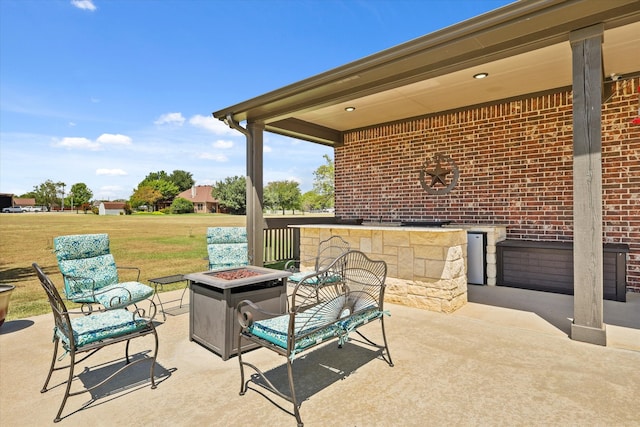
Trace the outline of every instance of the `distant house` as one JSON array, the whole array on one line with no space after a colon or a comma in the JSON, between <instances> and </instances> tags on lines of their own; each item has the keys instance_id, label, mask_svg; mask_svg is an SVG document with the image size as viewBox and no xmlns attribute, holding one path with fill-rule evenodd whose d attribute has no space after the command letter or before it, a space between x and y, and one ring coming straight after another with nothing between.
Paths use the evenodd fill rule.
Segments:
<instances>
[{"instance_id":1,"label":"distant house","mask_svg":"<svg viewBox=\"0 0 640 427\"><path fill-rule=\"evenodd\" d=\"M101 202L99 206L99 215L125 215L125 207L126 203L122 202Z\"/></svg>"},{"instance_id":2,"label":"distant house","mask_svg":"<svg viewBox=\"0 0 640 427\"><path fill-rule=\"evenodd\" d=\"M36 204L35 198L14 198L14 205L17 206L24 207L22 208L29 206L35 206Z\"/></svg>"},{"instance_id":3,"label":"distant house","mask_svg":"<svg viewBox=\"0 0 640 427\"><path fill-rule=\"evenodd\" d=\"M190 189L184 191L177 195L177 196L188 200L192 202L194 206L194 213L215 213L219 212L219 203L212 195L212 186L201 185L199 186L194 186Z\"/></svg>"}]
</instances>

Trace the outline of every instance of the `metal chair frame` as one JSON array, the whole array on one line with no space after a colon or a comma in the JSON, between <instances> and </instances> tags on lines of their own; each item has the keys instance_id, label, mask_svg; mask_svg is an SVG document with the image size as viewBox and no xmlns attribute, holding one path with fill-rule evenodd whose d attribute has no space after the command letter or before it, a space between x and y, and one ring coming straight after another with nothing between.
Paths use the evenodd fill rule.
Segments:
<instances>
[{"instance_id":1,"label":"metal chair frame","mask_svg":"<svg viewBox=\"0 0 640 427\"><path fill-rule=\"evenodd\" d=\"M61 415L69 397L89 392L105 384L124 371L142 362L151 361L150 374L151 388L156 389L156 383L154 374L159 343L157 333L153 321L156 310L155 304L149 299L150 307L148 313L137 307L131 312L133 321L144 323L142 327L133 331L127 331L115 332L107 338L82 345L76 342L72 321L73 315L80 315L84 318L106 314L102 312L87 313L68 311L63 300L55 286L49 278L36 263L31 264L35 269L42 286L47 294L55 322L54 347L50 368L43 387L40 393L45 393L54 371L69 369L68 377L62 384L66 384L65 392L59 409L53 421L57 423L62 419ZM71 386L74 375L75 366L87 359L101 349L122 342L126 342L125 351L126 364L108 377L97 384L82 390L71 392ZM129 341L152 334L155 343L152 358L141 358L132 362L129 353ZM58 349L60 345L65 349L70 359L68 364L57 366ZM59 333L63 333L67 341L61 344ZM87 354L77 359L78 354Z\"/></svg>"}]
</instances>

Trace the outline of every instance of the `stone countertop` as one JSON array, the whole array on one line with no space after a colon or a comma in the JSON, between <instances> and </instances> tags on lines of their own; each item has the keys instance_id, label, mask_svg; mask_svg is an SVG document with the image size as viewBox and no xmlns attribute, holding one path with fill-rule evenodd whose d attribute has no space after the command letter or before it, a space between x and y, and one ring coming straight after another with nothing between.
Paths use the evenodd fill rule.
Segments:
<instances>
[{"instance_id":1,"label":"stone countertop","mask_svg":"<svg viewBox=\"0 0 640 427\"><path fill-rule=\"evenodd\" d=\"M421 227L411 226L389 225L380 225L364 224L360 225L350 224L303 224L299 225L289 225L289 227L296 228L310 228L333 229L349 229L372 230L397 231L399 232L406 231L429 232L444 233L454 231L461 231L463 228L455 228L455 226L448 226L447 228L439 227Z\"/></svg>"}]
</instances>

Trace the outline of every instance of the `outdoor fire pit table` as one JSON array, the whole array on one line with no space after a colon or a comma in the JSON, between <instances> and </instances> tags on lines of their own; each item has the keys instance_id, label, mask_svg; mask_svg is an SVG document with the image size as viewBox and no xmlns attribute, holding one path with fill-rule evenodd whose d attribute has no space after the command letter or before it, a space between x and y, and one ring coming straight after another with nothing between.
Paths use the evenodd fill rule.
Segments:
<instances>
[{"instance_id":1,"label":"outdoor fire pit table","mask_svg":"<svg viewBox=\"0 0 640 427\"><path fill-rule=\"evenodd\" d=\"M237 304L246 298L257 304L265 311L276 313L285 313L287 304L286 283L291 272L254 266L246 266L235 268L195 273L185 275L190 291L190 305L189 338L221 356L224 361L238 353L237 342L239 327L236 315ZM243 352L256 346L248 343L242 347Z\"/></svg>"}]
</instances>

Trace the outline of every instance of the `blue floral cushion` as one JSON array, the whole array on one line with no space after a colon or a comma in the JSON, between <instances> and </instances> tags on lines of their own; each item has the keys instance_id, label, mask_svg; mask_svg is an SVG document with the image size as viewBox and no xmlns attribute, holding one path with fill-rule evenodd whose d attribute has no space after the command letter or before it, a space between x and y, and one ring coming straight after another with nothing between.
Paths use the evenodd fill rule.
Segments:
<instances>
[{"instance_id":1,"label":"blue floral cushion","mask_svg":"<svg viewBox=\"0 0 640 427\"><path fill-rule=\"evenodd\" d=\"M335 298L312 307L305 311L296 314L295 319L294 333L295 337L295 346L294 350L301 350L313 345L321 342L326 339L338 336L341 330L335 323L343 308L345 301L345 296L339 296ZM268 341L282 348L287 348L287 334L291 315L287 314L273 318L254 322L249 329L252 334Z\"/></svg>"},{"instance_id":2,"label":"blue floral cushion","mask_svg":"<svg viewBox=\"0 0 640 427\"><path fill-rule=\"evenodd\" d=\"M75 235L59 236L54 238L54 249L57 261L90 258L110 253L109 244L109 239L107 234L87 234L83 235Z\"/></svg>"},{"instance_id":3,"label":"blue floral cushion","mask_svg":"<svg viewBox=\"0 0 640 427\"><path fill-rule=\"evenodd\" d=\"M287 278L287 280L294 283L298 283L305 277L310 274L312 274L316 272L305 271L301 271L293 274ZM316 284L318 281L317 277L312 277L307 280L308 283L312 284Z\"/></svg>"},{"instance_id":4,"label":"blue floral cushion","mask_svg":"<svg viewBox=\"0 0 640 427\"><path fill-rule=\"evenodd\" d=\"M207 244L230 243L248 243L246 228L242 227L209 227L207 230Z\"/></svg>"},{"instance_id":5,"label":"blue floral cushion","mask_svg":"<svg viewBox=\"0 0 640 427\"><path fill-rule=\"evenodd\" d=\"M212 244L207 246L210 270L232 267L238 267L248 265L248 248L247 243L231 243L229 244Z\"/></svg>"},{"instance_id":6,"label":"blue floral cushion","mask_svg":"<svg viewBox=\"0 0 640 427\"><path fill-rule=\"evenodd\" d=\"M61 260L58 262L59 268L64 277L65 291L67 298L76 300L77 296L89 293L94 289L99 289L118 282L118 274L114 258L111 254L107 254L90 258Z\"/></svg>"},{"instance_id":7,"label":"blue floral cushion","mask_svg":"<svg viewBox=\"0 0 640 427\"><path fill-rule=\"evenodd\" d=\"M154 289L139 282L132 281L130 282L126 282L114 284L103 288L96 295L96 301L105 307L105 308L110 309L123 306L149 298L153 295Z\"/></svg>"},{"instance_id":8,"label":"blue floral cushion","mask_svg":"<svg viewBox=\"0 0 640 427\"><path fill-rule=\"evenodd\" d=\"M306 279L305 282L307 284L316 284L320 282L325 283L332 283L340 281L341 277L335 274L334 275L320 276L313 276ZM300 271L302 272L297 272L288 277L287 280L294 283L298 283L302 281L305 277L316 273L309 271Z\"/></svg>"},{"instance_id":9,"label":"blue floral cushion","mask_svg":"<svg viewBox=\"0 0 640 427\"><path fill-rule=\"evenodd\" d=\"M248 265L248 244L246 228L242 227L209 227L207 230L207 249L209 261L209 270L233 267L238 267Z\"/></svg>"},{"instance_id":10,"label":"blue floral cushion","mask_svg":"<svg viewBox=\"0 0 640 427\"><path fill-rule=\"evenodd\" d=\"M65 294L68 300L80 303L98 303L109 309L139 301L153 296L153 288L138 282L129 282L119 283L119 277L114 257L110 252L109 238L107 234L88 234L86 235L75 235L59 236L54 239L54 249L60 270L64 278Z\"/></svg>"},{"instance_id":11,"label":"blue floral cushion","mask_svg":"<svg viewBox=\"0 0 640 427\"><path fill-rule=\"evenodd\" d=\"M88 344L106 339L121 336L142 329L147 326L147 320L139 317L134 317L134 313L128 311L124 309L117 309L101 312L96 312L90 315L80 317L71 319L74 340L78 348ZM61 340L65 348L69 349L69 332L56 328L55 333Z\"/></svg>"},{"instance_id":12,"label":"blue floral cushion","mask_svg":"<svg viewBox=\"0 0 640 427\"><path fill-rule=\"evenodd\" d=\"M370 321L381 317L383 313L375 307L363 311L359 313L357 313L338 322L338 326L346 332L352 331L358 327L369 322Z\"/></svg>"}]
</instances>

